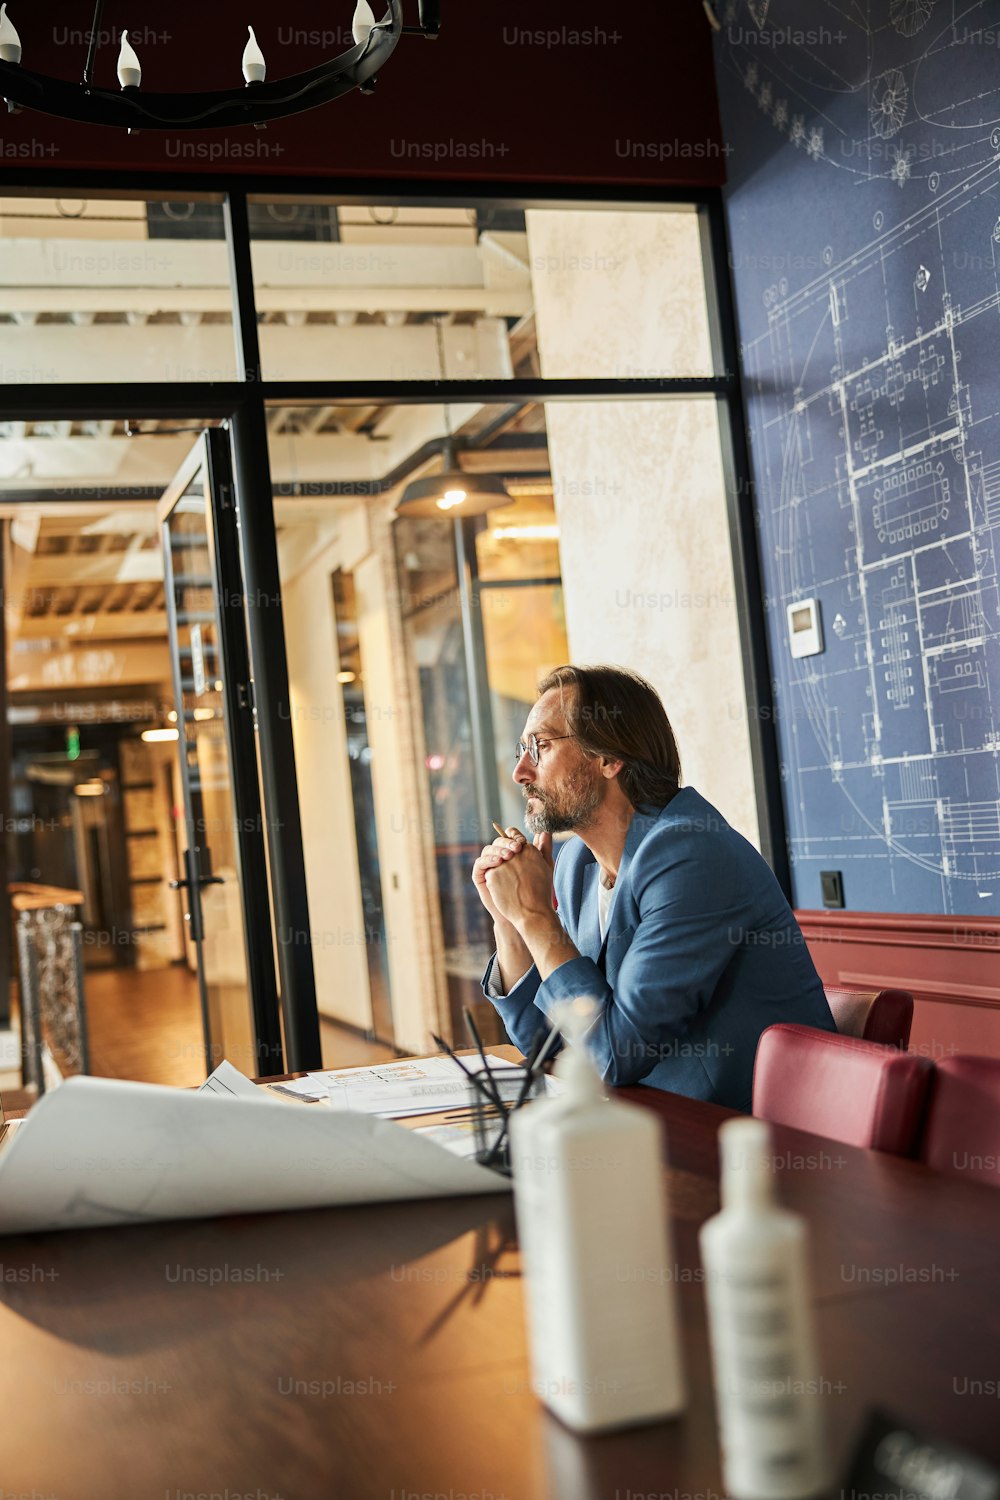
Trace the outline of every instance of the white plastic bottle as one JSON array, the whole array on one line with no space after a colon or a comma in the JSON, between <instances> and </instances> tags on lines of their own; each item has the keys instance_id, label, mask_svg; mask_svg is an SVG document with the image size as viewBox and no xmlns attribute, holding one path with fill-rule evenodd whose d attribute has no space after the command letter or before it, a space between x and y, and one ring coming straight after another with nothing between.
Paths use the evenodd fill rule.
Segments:
<instances>
[{"instance_id":1,"label":"white plastic bottle","mask_svg":"<svg viewBox=\"0 0 1000 1500\"><path fill-rule=\"evenodd\" d=\"M744 1118L727 1121L720 1129L722 1211L702 1225L700 1241L706 1284L724 1484L734 1500L800 1500L830 1486L822 1431L818 1370L808 1288L806 1225L801 1217L776 1205L770 1155L770 1130L765 1121Z\"/></svg>"},{"instance_id":2,"label":"white plastic bottle","mask_svg":"<svg viewBox=\"0 0 1000 1500\"><path fill-rule=\"evenodd\" d=\"M584 1036L596 1013L595 1001L578 1000L559 1008L558 1024L570 1042L556 1066L565 1088L561 1095L528 1105L511 1118L511 1144L515 1203L527 1305L534 1390L560 1419L576 1431L590 1431L669 1417L684 1408L685 1397L659 1122L640 1106L604 1099L602 1083L586 1051Z\"/></svg>"}]
</instances>

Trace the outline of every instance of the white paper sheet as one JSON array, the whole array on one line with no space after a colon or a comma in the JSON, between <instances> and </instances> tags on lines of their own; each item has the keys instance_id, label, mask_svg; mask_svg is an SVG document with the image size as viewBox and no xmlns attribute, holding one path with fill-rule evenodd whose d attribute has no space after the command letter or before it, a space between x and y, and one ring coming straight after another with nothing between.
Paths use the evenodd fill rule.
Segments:
<instances>
[{"instance_id":1,"label":"white paper sheet","mask_svg":"<svg viewBox=\"0 0 1000 1500\"><path fill-rule=\"evenodd\" d=\"M202 1094L207 1093L228 1097L244 1097L249 1098L260 1097L257 1085L227 1060L223 1060L205 1082L199 1086L198 1092Z\"/></svg>"},{"instance_id":2,"label":"white paper sheet","mask_svg":"<svg viewBox=\"0 0 1000 1500\"><path fill-rule=\"evenodd\" d=\"M320 1103L325 1106L328 1102L325 1094L309 1093L303 1090L296 1090L289 1084L256 1084L227 1060L223 1060L205 1082L199 1086L198 1093L208 1093L227 1098L242 1097L259 1101L298 1103Z\"/></svg>"},{"instance_id":3,"label":"white paper sheet","mask_svg":"<svg viewBox=\"0 0 1000 1500\"><path fill-rule=\"evenodd\" d=\"M302 1094L324 1091L332 1109L367 1112L389 1118L404 1118L427 1113L465 1109L473 1103L473 1086L453 1061L446 1056L437 1055L427 1058L410 1058L383 1064L310 1073L305 1078L285 1086ZM490 1067L497 1088L505 1103L517 1099L523 1078L504 1079L503 1074L520 1068L521 1064L490 1056ZM475 1059L467 1058L466 1065L474 1070L479 1065Z\"/></svg>"},{"instance_id":4,"label":"white paper sheet","mask_svg":"<svg viewBox=\"0 0 1000 1500\"><path fill-rule=\"evenodd\" d=\"M88 1227L229 1214L508 1191L510 1181L472 1161L463 1160L407 1128L363 1114L312 1108L288 1108L269 1101L82 1076L71 1078L41 1099L0 1155L0 1234Z\"/></svg>"}]
</instances>

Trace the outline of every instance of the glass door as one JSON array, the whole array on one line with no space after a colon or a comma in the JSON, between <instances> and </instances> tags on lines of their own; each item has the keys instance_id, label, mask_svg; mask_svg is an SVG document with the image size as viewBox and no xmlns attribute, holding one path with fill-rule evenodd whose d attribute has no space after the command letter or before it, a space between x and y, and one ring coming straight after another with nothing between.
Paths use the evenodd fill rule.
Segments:
<instances>
[{"instance_id":1,"label":"glass door","mask_svg":"<svg viewBox=\"0 0 1000 1500\"><path fill-rule=\"evenodd\" d=\"M161 499L158 507L176 712L183 809L184 877L171 884L184 889L188 908L185 917L199 985L208 1071L225 1058L251 1076L279 1073L283 1068L267 876L265 838L257 767L253 691L249 664L229 436L219 429L206 429Z\"/></svg>"}]
</instances>

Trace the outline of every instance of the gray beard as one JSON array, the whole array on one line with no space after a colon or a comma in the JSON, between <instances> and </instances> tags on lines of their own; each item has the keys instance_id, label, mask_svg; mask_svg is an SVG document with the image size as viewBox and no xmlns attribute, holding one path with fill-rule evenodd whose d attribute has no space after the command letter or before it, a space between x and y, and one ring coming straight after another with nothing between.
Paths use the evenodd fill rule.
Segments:
<instances>
[{"instance_id":1,"label":"gray beard","mask_svg":"<svg viewBox=\"0 0 1000 1500\"><path fill-rule=\"evenodd\" d=\"M526 813L525 822L530 834L572 832L587 825L601 803L600 789L595 786L586 794L581 796L571 807L560 810L555 809L545 800L540 797L541 811L533 813Z\"/></svg>"}]
</instances>

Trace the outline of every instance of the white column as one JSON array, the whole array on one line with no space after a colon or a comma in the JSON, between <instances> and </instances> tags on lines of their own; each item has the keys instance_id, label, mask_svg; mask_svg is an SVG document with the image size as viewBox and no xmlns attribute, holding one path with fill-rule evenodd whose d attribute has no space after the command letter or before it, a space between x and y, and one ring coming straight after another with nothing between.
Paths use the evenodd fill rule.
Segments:
<instances>
[{"instance_id":1,"label":"white column","mask_svg":"<svg viewBox=\"0 0 1000 1500\"><path fill-rule=\"evenodd\" d=\"M570 648L574 662L620 664L642 673L660 693L679 741L685 782L696 787L750 840L759 845L729 534L714 400L692 399L649 402L548 403L546 410ZM642 378L711 372L699 238L694 213L531 211L527 220L541 367L544 377Z\"/></svg>"}]
</instances>

